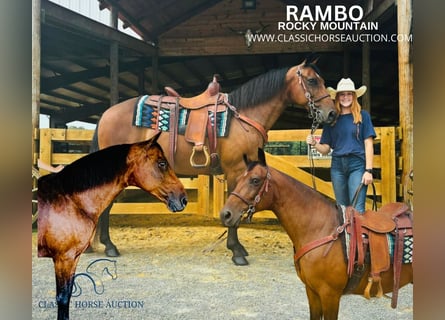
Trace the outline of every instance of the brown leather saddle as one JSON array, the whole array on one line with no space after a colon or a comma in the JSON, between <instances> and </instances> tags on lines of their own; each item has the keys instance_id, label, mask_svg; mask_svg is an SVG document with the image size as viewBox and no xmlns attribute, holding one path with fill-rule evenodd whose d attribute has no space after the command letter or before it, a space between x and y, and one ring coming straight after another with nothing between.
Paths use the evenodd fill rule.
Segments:
<instances>
[{"instance_id":1,"label":"brown leather saddle","mask_svg":"<svg viewBox=\"0 0 445 320\"><path fill-rule=\"evenodd\" d=\"M369 248L370 266L370 275L368 280L368 284L364 292L364 296L369 299L372 286L377 283L378 288L377 297L383 296L380 273L388 270L391 264L387 233L392 233L394 236L394 251L393 258L394 282L391 307L395 308L397 304L398 291L402 264L403 254L404 236L413 236L413 228L412 213L405 203L396 202L387 204L377 211L369 210L362 214L358 212L351 206L346 208L345 218L347 223L346 230L349 234L349 249L348 274L350 278L356 270L363 270L365 266L365 256Z\"/></svg>"},{"instance_id":2,"label":"brown leather saddle","mask_svg":"<svg viewBox=\"0 0 445 320\"><path fill-rule=\"evenodd\" d=\"M179 110L182 108L188 109L189 113L188 117L188 121L185 132L185 140L193 144L193 148L190 158L190 163L193 168L203 168L208 166L212 160L212 168L219 168L219 155L216 153L217 141L216 121L214 125L209 120L209 114L213 114L211 118L216 119L217 112L222 112L227 110L227 100L226 95L220 92L220 86L215 75L205 91L198 95L190 98L181 97L174 89L168 87L164 88L168 95L151 95L146 99L144 103L153 107L157 110L163 108L169 110L170 123L169 132L170 136L169 145L170 157L169 162L174 168L174 155L176 151L176 147L178 130L178 122ZM203 153L205 161L201 163L195 162L195 157L197 153ZM209 141L209 148L204 144L207 137Z\"/></svg>"}]
</instances>

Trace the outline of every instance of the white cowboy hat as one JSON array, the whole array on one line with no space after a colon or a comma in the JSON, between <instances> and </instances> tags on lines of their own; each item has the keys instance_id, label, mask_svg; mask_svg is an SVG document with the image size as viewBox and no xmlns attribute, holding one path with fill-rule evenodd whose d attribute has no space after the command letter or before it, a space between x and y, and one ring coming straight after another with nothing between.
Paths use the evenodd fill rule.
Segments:
<instances>
[{"instance_id":1,"label":"white cowboy hat","mask_svg":"<svg viewBox=\"0 0 445 320\"><path fill-rule=\"evenodd\" d=\"M367 88L367 87L363 85L360 88L356 89L355 88L354 82L349 78L343 78L338 82L336 90L331 87L328 87L327 89L332 99L335 100L337 92L343 92L347 91L356 93L357 98L361 96L366 92Z\"/></svg>"}]
</instances>

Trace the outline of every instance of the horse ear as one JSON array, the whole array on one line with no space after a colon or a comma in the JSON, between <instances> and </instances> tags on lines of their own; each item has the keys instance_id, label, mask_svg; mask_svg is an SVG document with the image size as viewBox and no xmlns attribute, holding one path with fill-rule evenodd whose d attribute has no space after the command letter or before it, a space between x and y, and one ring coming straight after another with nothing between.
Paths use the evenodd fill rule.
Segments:
<instances>
[{"instance_id":1,"label":"horse ear","mask_svg":"<svg viewBox=\"0 0 445 320\"><path fill-rule=\"evenodd\" d=\"M316 64L320 56L318 54L314 53L310 53L305 59L304 61L304 65L307 66L311 64Z\"/></svg>"},{"instance_id":2,"label":"horse ear","mask_svg":"<svg viewBox=\"0 0 445 320\"><path fill-rule=\"evenodd\" d=\"M265 166L266 166L266 159L264 151L262 148L258 148L258 161Z\"/></svg>"},{"instance_id":3,"label":"horse ear","mask_svg":"<svg viewBox=\"0 0 445 320\"><path fill-rule=\"evenodd\" d=\"M246 154L243 154L243 158L244 162L246 165L247 167L249 163L249 161Z\"/></svg>"},{"instance_id":4,"label":"horse ear","mask_svg":"<svg viewBox=\"0 0 445 320\"><path fill-rule=\"evenodd\" d=\"M154 144L158 142L157 141L162 132L160 131L150 139L147 141L146 146L145 146L147 150Z\"/></svg>"},{"instance_id":5,"label":"horse ear","mask_svg":"<svg viewBox=\"0 0 445 320\"><path fill-rule=\"evenodd\" d=\"M156 135L152 137L151 141L152 145L154 143L156 143L162 132L163 131L158 131L160 132L156 133Z\"/></svg>"}]
</instances>

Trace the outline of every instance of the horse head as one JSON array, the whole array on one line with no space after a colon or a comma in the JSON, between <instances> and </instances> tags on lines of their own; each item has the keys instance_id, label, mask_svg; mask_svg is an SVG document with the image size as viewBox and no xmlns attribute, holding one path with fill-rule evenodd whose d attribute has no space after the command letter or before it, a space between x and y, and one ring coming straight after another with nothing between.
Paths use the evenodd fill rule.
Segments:
<instances>
[{"instance_id":1,"label":"horse head","mask_svg":"<svg viewBox=\"0 0 445 320\"><path fill-rule=\"evenodd\" d=\"M160 133L149 140L135 144L129 153L128 157L128 161L133 167L132 174L128 181L129 184L137 186L153 195L161 201L165 203L170 211L177 212L184 210L187 203L187 196L183 185L170 166L161 147L157 142Z\"/></svg>"},{"instance_id":2,"label":"horse head","mask_svg":"<svg viewBox=\"0 0 445 320\"><path fill-rule=\"evenodd\" d=\"M334 104L325 86L324 80L320 75L319 69L316 64L318 57L312 56L307 57L301 64L290 68L286 75L287 87L288 88L287 93L288 100L298 105L304 106L309 113L309 117L313 119L313 128L317 128L319 124L332 123L336 118L336 113Z\"/></svg>"},{"instance_id":3,"label":"horse head","mask_svg":"<svg viewBox=\"0 0 445 320\"><path fill-rule=\"evenodd\" d=\"M225 226L232 227L239 225L244 215L247 214L247 218L249 221L256 210L263 210L268 207L270 199L265 199L269 190L271 177L263 149L258 148L258 161L250 161L245 154L242 156L247 167L246 171L237 179L237 183L235 189L230 194L226 201L224 206L220 212L220 219Z\"/></svg>"}]
</instances>

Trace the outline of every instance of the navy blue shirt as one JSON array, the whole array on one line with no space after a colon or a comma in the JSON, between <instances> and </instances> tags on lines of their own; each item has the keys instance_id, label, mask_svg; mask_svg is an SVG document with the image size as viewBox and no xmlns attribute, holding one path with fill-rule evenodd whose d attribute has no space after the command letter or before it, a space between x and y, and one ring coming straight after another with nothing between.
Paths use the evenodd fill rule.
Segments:
<instances>
[{"instance_id":1,"label":"navy blue shirt","mask_svg":"<svg viewBox=\"0 0 445 320\"><path fill-rule=\"evenodd\" d=\"M376 138L376 134L368 112L364 110L361 111L362 122L358 124L353 124L353 117L352 113L341 115L338 118L334 126L328 125L329 124L324 125L322 135L320 141L321 144L328 144L333 149L332 156L356 155L365 160L365 155L364 140L370 137Z\"/></svg>"}]
</instances>

